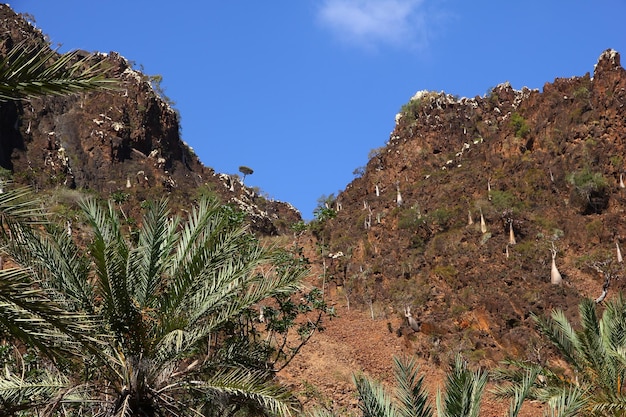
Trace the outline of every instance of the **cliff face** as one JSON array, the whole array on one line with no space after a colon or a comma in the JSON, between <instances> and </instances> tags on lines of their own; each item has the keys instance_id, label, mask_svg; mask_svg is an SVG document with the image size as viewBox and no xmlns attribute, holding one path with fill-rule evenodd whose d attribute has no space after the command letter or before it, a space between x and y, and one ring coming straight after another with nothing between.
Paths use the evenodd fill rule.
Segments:
<instances>
[{"instance_id":1,"label":"cliff face","mask_svg":"<svg viewBox=\"0 0 626 417\"><path fill-rule=\"evenodd\" d=\"M339 317L280 375L295 384L309 381L323 389L323 396L354 405L349 374L356 369L375 370L380 377L389 369L391 352L414 354L427 369L443 368L457 350L474 362L490 365L506 356L545 361L550 347L535 336L531 314L545 315L553 308L561 308L573 319L581 297L597 298L608 283L608 298L625 289L623 264L617 262L616 248L626 244L626 186L622 185L626 168L626 74L617 51L603 51L593 73L546 83L542 92L499 85L485 97L459 98L443 93L420 91L402 110L387 145L377 150L363 173L336 198L337 216L313 227L313 234L302 238L311 259L318 262L328 300L336 305ZM12 171L14 180L42 189L78 189L99 191L105 198L114 193L127 193L131 204L165 195L183 205L207 189L247 211L255 230L269 235L284 232L301 217L289 204L265 200L235 178L203 166L193 151L180 139L177 113L155 94L147 78L116 53L92 55L92 59L107 61L112 75L123 81L121 91L46 98L16 103L0 103L0 167ZM44 43L44 37L6 5L0 5L0 50L2 54L24 39ZM408 328L403 312L407 305L421 326L417 333ZM551 285L552 250L564 283Z\"/></svg>"},{"instance_id":2,"label":"cliff face","mask_svg":"<svg viewBox=\"0 0 626 417\"><path fill-rule=\"evenodd\" d=\"M180 137L178 114L153 89L147 76L133 69L130 62L115 52L90 54L85 51L84 55L95 61L105 61L109 69L109 76L121 80L119 91L104 91L73 95L68 97L48 97L21 102L0 104L0 166L12 171L15 181L30 184L39 189L63 187L97 191L106 197L117 192L127 193L136 202L168 195L173 199L181 202L198 195L199 190L210 189L225 202L232 202L247 212L254 229L265 234L275 234L287 230L288 226L301 219L300 214L288 204L266 200L243 185L236 176L218 174L203 165L193 151ZM0 24L3 35L0 44L0 52L4 53L22 41L45 44L43 35L5 5L0 5Z\"/></svg>"},{"instance_id":3,"label":"cliff face","mask_svg":"<svg viewBox=\"0 0 626 417\"><path fill-rule=\"evenodd\" d=\"M328 253L342 255L333 260L331 290L354 304L367 306L375 316L388 318L400 335L413 334L404 321L403 308L409 306L423 326L414 350L425 358L438 361L442 351L468 351L474 359L489 362L511 355L531 355L533 346L531 313L542 315L557 307L574 315L580 298L600 296L607 273L613 277L608 295L623 289L622 266L616 262L615 251L626 236L624 217L626 189L620 187L620 178L625 170L626 134L626 73L615 50L602 52L593 74L546 83L542 92L525 89L518 91L505 83L494 88L487 96L461 99L442 93L421 91L402 109L388 143L370 160L363 175L351 182L337 198L337 217L327 221L316 235ZM550 285L551 249L557 250L556 263L565 279L563 285Z\"/></svg>"}]
</instances>

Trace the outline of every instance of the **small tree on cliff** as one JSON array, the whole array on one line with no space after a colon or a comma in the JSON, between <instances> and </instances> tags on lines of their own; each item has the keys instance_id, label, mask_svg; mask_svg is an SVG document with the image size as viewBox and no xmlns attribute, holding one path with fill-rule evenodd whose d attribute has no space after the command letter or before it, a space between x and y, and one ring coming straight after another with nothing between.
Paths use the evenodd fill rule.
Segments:
<instances>
[{"instance_id":1,"label":"small tree on cliff","mask_svg":"<svg viewBox=\"0 0 626 417\"><path fill-rule=\"evenodd\" d=\"M239 173L240 171L243 175L243 177L242 181L245 182L245 178L248 174L249 175L253 174L254 170L246 166L240 166L239 169Z\"/></svg>"}]
</instances>

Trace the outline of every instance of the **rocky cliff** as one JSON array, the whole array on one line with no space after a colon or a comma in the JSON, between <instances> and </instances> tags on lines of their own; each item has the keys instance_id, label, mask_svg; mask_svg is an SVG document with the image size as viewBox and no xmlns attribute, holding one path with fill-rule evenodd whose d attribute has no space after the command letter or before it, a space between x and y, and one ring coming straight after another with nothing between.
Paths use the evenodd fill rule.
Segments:
<instances>
[{"instance_id":1,"label":"rocky cliff","mask_svg":"<svg viewBox=\"0 0 626 417\"><path fill-rule=\"evenodd\" d=\"M105 61L111 78L120 79L118 91L99 91L63 97L49 97L14 103L0 103L0 166L11 173L15 181L32 185L39 190L62 188L96 191L105 197L115 194L128 199L129 209L146 199L154 199L167 194L171 200L184 202L207 190L214 192L225 202L231 202L247 212L254 229L264 234L272 235L288 230L288 226L302 219L300 215L290 204L267 200L251 189L244 186L237 176L220 174L202 164L192 149L181 140L178 114L154 90L148 76L134 69L130 62L115 52L104 54L83 52L83 56L95 61ZM46 44L44 35L6 5L0 5L0 53L4 54L20 42Z\"/></svg>"},{"instance_id":2,"label":"rocky cliff","mask_svg":"<svg viewBox=\"0 0 626 417\"><path fill-rule=\"evenodd\" d=\"M346 186L331 206L337 217L312 222L300 241L314 264L314 284L325 285L326 296L335 306L339 316L280 375L302 393L304 402L311 393L339 407L354 407L350 372L362 369L388 379L391 354L415 354L423 367L436 375L459 350L474 364L491 365L508 356L543 362L550 357L550 345L535 336L531 314L544 315L559 307L574 319L581 297L613 297L626 286L616 251L625 244L626 172L626 73L615 50L602 51L593 73L546 83L542 90L516 90L506 83L496 86L485 97L459 98L442 92L420 91L402 108L388 143L374 152L362 175ZM119 54L94 54L91 59L108 61L112 75L123 81L122 90L0 104L0 165L16 180L44 190L96 190L107 196L124 194L133 203L165 194L182 203L207 189L247 210L258 232L277 234L302 218L288 204L266 201L233 177L204 167L192 150L180 139L177 114L154 92L147 78ZM26 38L45 43L44 36L5 6L0 6L0 53ZM420 328L417 332L408 327L404 312L409 307ZM551 283L552 263L564 280L556 285Z\"/></svg>"},{"instance_id":3,"label":"rocky cliff","mask_svg":"<svg viewBox=\"0 0 626 417\"><path fill-rule=\"evenodd\" d=\"M388 319L398 334L417 339L413 349L424 358L439 362L444 352L465 351L476 361L493 362L510 355L528 356L536 352L538 340L533 339L531 314L545 314L558 307L573 314L581 297L599 297L608 281L613 295L625 286L615 252L626 236L624 179L626 144L626 73L615 50L602 52L593 74L546 83L542 92L528 89L515 90L507 83L496 86L485 97L459 98L443 93L419 91L396 116L397 124L386 145L376 151L361 177L351 182L335 201L336 218L326 221L317 233L320 245L331 257L332 290L342 298L371 311L372 316ZM407 326L403 311L408 305L422 327L416 335ZM564 280L561 285L551 285L551 253Z\"/></svg>"}]
</instances>

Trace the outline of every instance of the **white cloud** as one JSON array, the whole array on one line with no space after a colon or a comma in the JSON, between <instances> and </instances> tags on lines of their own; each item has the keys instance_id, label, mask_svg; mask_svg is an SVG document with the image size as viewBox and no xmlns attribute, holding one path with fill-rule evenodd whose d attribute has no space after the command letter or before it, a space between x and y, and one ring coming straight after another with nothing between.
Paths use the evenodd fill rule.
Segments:
<instances>
[{"instance_id":1,"label":"white cloud","mask_svg":"<svg viewBox=\"0 0 626 417\"><path fill-rule=\"evenodd\" d=\"M423 48L427 47L428 37L425 12L423 6L424 0L324 0L318 12L318 20L343 41L349 43L369 48L385 45L392 45L398 47Z\"/></svg>"}]
</instances>

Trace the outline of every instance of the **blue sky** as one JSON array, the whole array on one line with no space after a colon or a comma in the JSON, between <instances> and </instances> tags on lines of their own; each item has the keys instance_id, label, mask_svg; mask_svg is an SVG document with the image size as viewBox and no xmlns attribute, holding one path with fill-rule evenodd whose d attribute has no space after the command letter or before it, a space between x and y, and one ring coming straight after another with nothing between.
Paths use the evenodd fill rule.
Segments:
<instances>
[{"instance_id":1,"label":"blue sky","mask_svg":"<svg viewBox=\"0 0 626 417\"><path fill-rule=\"evenodd\" d=\"M508 80L514 88L539 88L558 77L581 76L592 70L601 52L612 47L626 57L626 31L623 24L626 8L625 0L519 1L508 2L447 0L340 0L194 1L174 2L157 0L95 1L75 0L49 1L21 0L10 4L18 12L33 14L37 25L61 50L116 51L143 68L146 74L163 76L162 86L181 114L183 139L194 149L203 163L219 172L235 174L241 164L254 169L245 184L258 187L272 198L292 203L309 220L320 196L339 193L354 177L353 170L366 164L369 151L384 145L394 127L395 113L418 90L442 91L463 97L483 96L489 88Z\"/></svg>"}]
</instances>

